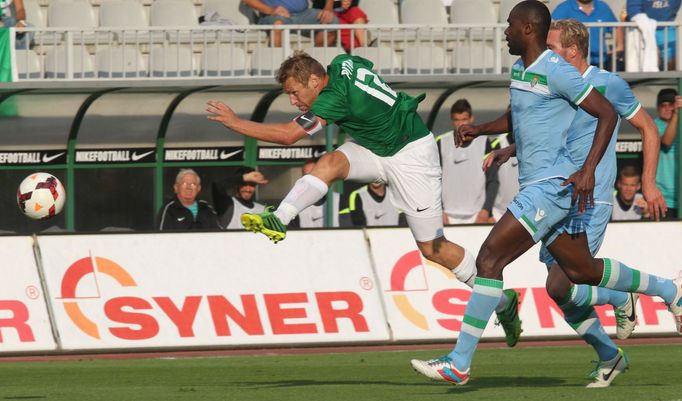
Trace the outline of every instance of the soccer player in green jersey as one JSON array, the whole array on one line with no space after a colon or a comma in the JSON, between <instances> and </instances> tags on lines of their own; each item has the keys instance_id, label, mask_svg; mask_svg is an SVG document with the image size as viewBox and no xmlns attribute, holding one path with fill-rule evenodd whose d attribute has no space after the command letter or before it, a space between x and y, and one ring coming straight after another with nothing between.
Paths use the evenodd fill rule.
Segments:
<instances>
[{"instance_id":1,"label":"soccer player in green jersey","mask_svg":"<svg viewBox=\"0 0 682 401\"><path fill-rule=\"evenodd\" d=\"M261 214L242 214L242 223L247 230L263 233L276 243L286 238L286 225L302 210L318 201L326 194L330 185L337 180L351 180L365 183L386 182L389 198L396 208L404 212L418 247L424 257L450 269L460 281L472 287L476 274L475 261L471 253L446 239L443 232L441 193L441 169L436 140L417 113L417 106L424 96L413 97L393 90L373 70L372 62L363 58L344 54L336 57L326 69L316 60L303 52L297 52L282 63L276 77L293 105L302 113L288 123L257 123L239 118L230 107L221 102L209 101L207 105L208 118L218 122L239 133L262 141L290 145L307 136L321 131L325 125L335 123L353 138L334 151L322 156L311 172L299 179L275 211L269 209ZM496 310L510 346L515 345L521 330L518 315L518 297L515 291L507 290L503 295Z\"/></svg>"}]
</instances>

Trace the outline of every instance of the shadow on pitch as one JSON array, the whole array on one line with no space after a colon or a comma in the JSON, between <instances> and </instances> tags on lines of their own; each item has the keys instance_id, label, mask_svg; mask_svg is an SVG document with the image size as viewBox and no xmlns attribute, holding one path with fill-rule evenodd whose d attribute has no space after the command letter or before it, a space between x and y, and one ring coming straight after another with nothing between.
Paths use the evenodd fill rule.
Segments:
<instances>
[{"instance_id":1,"label":"shadow on pitch","mask_svg":"<svg viewBox=\"0 0 682 401\"><path fill-rule=\"evenodd\" d=\"M452 386L449 392L456 393L475 391L488 388L528 388L566 386L568 382L564 379L556 377L527 377L521 376L517 377L503 376L488 376L486 377L472 378L465 386Z\"/></svg>"},{"instance_id":2,"label":"shadow on pitch","mask_svg":"<svg viewBox=\"0 0 682 401\"><path fill-rule=\"evenodd\" d=\"M237 384L248 386L256 386L260 388L289 388L315 386L325 386L332 385L336 386L343 385L355 386L360 385L380 385L403 386L413 387L416 386L441 386L449 391L456 392L463 392L476 391L483 388L526 387L554 387L566 384L566 380L554 377L520 377L498 376L491 376L472 379L467 385L457 387L448 383L440 382L434 382L426 380L416 383L413 381L392 381L380 380L376 381L366 380L313 380L309 379L305 380L291 380L271 381L267 383L260 382L241 382Z\"/></svg>"},{"instance_id":3,"label":"shadow on pitch","mask_svg":"<svg viewBox=\"0 0 682 401\"><path fill-rule=\"evenodd\" d=\"M402 386L415 386L419 385L434 386L433 382L426 381L417 383L407 381L367 380L309 380L290 380L270 381L266 384L261 381L247 382L240 382L235 384L247 386L252 386L262 388L289 388L313 386L327 386L331 385L335 386L344 385L352 386L365 385L379 385Z\"/></svg>"}]
</instances>

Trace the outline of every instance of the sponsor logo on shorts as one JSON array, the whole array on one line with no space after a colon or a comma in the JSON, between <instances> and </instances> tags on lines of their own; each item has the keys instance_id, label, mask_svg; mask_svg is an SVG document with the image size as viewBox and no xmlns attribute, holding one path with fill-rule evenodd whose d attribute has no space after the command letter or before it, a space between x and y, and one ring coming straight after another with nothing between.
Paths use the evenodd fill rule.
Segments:
<instances>
[{"instance_id":1,"label":"sponsor logo on shorts","mask_svg":"<svg viewBox=\"0 0 682 401\"><path fill-rule=\"evenodd\" d=\"M535 215L534 221L537 222L541 220L545 217L545 211L539 208L538 208Z\"/></svg>"}]
</instances>

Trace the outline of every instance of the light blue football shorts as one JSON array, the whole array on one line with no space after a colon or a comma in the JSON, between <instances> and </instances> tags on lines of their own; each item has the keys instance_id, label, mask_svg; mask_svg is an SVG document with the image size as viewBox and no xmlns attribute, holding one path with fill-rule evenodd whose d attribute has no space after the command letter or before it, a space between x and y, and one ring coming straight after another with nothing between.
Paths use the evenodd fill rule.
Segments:
<instances>
[{"instance_id":1,"label":"light blue football shorts","mask_svg":"<svg viewBox=\"0 0 682 401\"><path fill-rule=\"evenodd\" d=\"M590 251L593 256L597 254L603 242L607 225L611 217L613 205L606 203L600 202L595 204L595 208L589 208L584 213L580 214L578 212L577 204L572 207L568 215L562 222L557 225L556 234L552 239L553 241L560 233L577 234L582 232L586 233ZM547 265L548 269L557 262L547 249L548 243L543 242L540 252L539 260Z\"/></svg>"},{"instance_id":2,"label":"light blue football shorts","mask_svg":"<svg viewBox=\"0 0 682 401\"><path fill-rule=\"evenodd\" d=\"M555 226L563 221L571 209L572 186L561 186L565 178L552 178L547 180L533 183L523 187L510 203L508 209L530 234L535 242L544 241L549 244L557 237Z\"/></svg>"}]
</instances>

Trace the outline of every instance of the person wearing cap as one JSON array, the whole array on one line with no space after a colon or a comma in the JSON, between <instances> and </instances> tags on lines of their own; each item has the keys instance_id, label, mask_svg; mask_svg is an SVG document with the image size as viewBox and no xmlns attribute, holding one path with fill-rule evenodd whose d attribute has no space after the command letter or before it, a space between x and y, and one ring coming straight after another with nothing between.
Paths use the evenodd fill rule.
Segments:
<instances>
[{"instance_id":1,"label":"person wearing cap","mask_svg":"<svg viewBox=\"0 0 682 401\"><path fill-rule=\"evenodd\" d=\"M682 106L682 99L678 94L676 90L671 88L666 88L659 91L657 98L657 107L658 117L654 119L661 139L659 158L656 179L656 183L663 195L668 207L668 211L665 217L668 219L676 219L678 215L678 203L677 199L678 193L678 183L679 165L678 161L679 137L677 131L679 114L679 110Z\"/></svg>"},{"instance_id":2,"label":"person wearing cap","mask_svg":"<svg viewBox=\"0 0 682 401\"><path fill-rule=\"evenodd\" d=\"M264 209L264 205L254 201L256 186L266 184L268 181L262 173L250 167L241 167L236 171L235 175L212 184L212 191L215 208L218 215L218 222L221 228L228 230L237 229L243 229L239 219L243 213L261 213Z\"/></svg>"}]
</instances>

